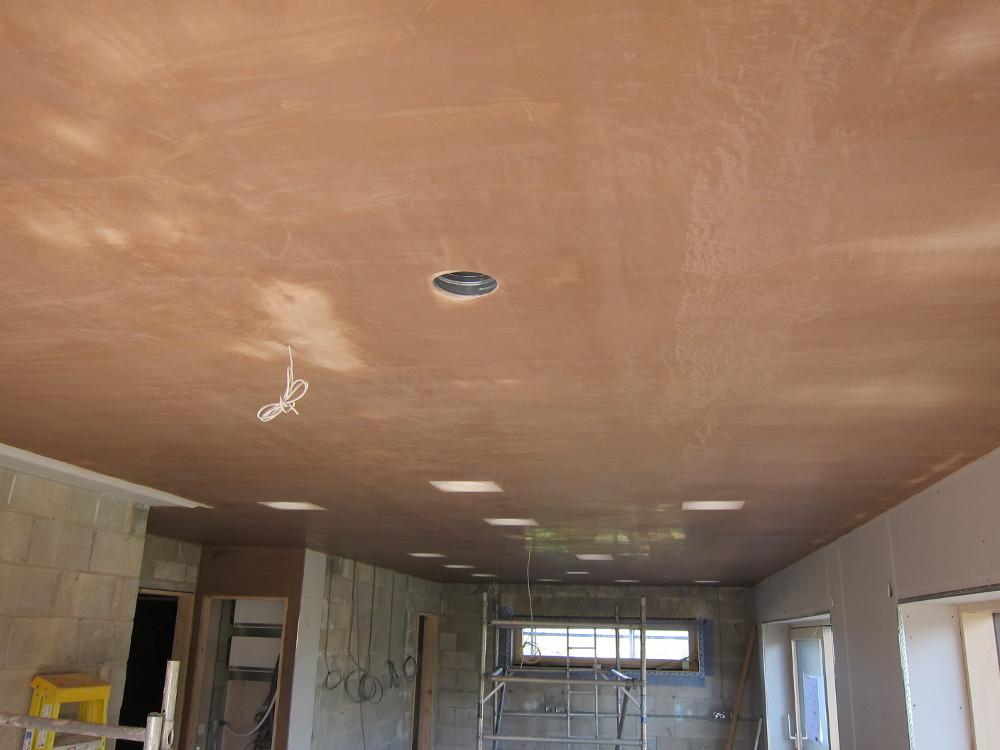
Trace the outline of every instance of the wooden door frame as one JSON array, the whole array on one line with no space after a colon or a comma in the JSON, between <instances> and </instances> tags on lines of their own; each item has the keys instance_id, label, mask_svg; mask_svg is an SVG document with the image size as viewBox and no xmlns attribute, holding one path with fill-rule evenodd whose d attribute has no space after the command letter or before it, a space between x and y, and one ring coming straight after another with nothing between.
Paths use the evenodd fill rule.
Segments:
<instances>
[{"instance_id":1,"label":"wooden door frame","mask_svg":"<svg viewBox=\"0 0 1000 750\"><path fill-rule=\"evenodd\" d=\"M438 655L438 614L418 612L417 645L418 658L416 679L414 684L412 709L413 723L411 730L411 749L416 750L434 750L434 700Z\"/></svg>"},{"instance_id":2,"label":"wooden door frame","mask_svg":"<svg viewBox=\"0 0 1000 750\"><path fill-rule=\"evenodd\" d=\"M183 737L183 748L197 748L198 739L197 726L199 722L207 721L210 710L206 709L204 698L206 687L205 673L208 666L217 656L216 650L219 625L219 610L214 608L215 602L245 600L266 600L283 602L282 630L280 656L282 664L286 658L285 650L290 602L288 596L254 596L223 594L201 594L198 599L200 619L197 642L197 649L194 655L189 708L189 721L184 725L184 735L174 734ZM279 667L275 689L276 693L272 719L276 726L279 707L283 702L283 686L282 671ZM272 748L275 741L272 736ZM294 658L294 652L290 658Z\"/></svg>"}]
</instances>

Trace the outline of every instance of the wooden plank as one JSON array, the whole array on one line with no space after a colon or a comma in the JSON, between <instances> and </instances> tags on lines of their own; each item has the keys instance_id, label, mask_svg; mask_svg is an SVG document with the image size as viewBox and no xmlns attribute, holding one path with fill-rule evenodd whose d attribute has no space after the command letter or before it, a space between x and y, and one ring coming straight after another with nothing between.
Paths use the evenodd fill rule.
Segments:
<instances>
[{"instance_id":1,"label":"wooden plank","mask_svg":"<svg viewBox=\"0 0 1000 750\"><path fill-rule=\"evenodd\" d=\"M424 624L422 646L420 654L421 663L419 667L419 683L417 688L420 692L420 713L418 721L418 729L417 746L418 750L433 750L434 727L433 723L434 711L434 697L437 668L437 649L438 621L436 615L425 615L421 614Z\"/></svg>"},{"instance_id":2,"label":"wooden plank","mask_svg":"<svg viewBox=\"0 0 1000 750\"><path fill-rule=\"evenodd\" d=\"M744 692L756 636L757 626L752 626L748 642L738 690L732 714L728 736L725 746L725 750L732 750Z\"/></svg>"}]
</instances>

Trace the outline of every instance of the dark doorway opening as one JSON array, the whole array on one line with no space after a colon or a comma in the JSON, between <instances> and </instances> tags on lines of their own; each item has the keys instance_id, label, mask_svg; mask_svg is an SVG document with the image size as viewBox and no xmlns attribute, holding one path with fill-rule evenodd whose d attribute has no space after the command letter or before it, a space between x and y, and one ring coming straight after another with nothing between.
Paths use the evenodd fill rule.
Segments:
<instances>
[{"instance_id":1,"label":"dark doorway opening","mask_svg":"<svg viewBox=\"0 0 1000 750\"><path fill-rule=\"evenodd\" d=\"M120 724L128 726L145 727L147 714L161 711L166 664L172 657L179 600L174 596L140 593L137 599L120 718ZM122 750L141 750L143 743L123 740L119 740L116 747Z\"/></svg>"}]
</instances>

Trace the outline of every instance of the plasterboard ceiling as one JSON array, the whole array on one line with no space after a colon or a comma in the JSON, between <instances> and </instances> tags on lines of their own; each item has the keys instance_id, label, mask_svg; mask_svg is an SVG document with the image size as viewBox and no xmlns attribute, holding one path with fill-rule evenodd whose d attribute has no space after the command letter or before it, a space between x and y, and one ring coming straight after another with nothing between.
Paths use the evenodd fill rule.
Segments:
<instances>
[{"instance_id":1,"label":"plasterboard ceiling","mask_svg":"<svg viewBox=\"0 0 1000 750\"><path fill-rule=\"evenodd\" d=\"M303 545L438 580L469 580L470 571L523 581L530 546L532 576L568 580L752 584L1000 445L1000 4L983 1L851 1L383 2L10 2L0 3L2 208L0 442L212 507L154 509L148 526L153 533L222 544ZM459 270L488 273L500 282L495 294L476 300L448 298L431 287L435 274ZM284 390L289 344L308 391L292 412L263 423L255 415ZM498 481L504 493L442 494L429 480ZM681 511L688 500L744 500L739 512ZM257 504L276 500L314 503L325 511L281 512ZM490 526L486 517L533 518L537 527Z\"/></svg>"}]
</instances>

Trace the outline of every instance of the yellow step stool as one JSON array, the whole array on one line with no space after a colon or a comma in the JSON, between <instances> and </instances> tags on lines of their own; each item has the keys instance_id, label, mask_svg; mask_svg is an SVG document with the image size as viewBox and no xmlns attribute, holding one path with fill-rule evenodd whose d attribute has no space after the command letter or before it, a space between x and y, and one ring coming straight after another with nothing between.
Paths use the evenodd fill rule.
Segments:
<instances>
[{"instance_id":1,"label":"yellow step stool","mask_svg":"<svg viewBox=\"0 0 1000 750\"><path fill-rule=\"evenodd\" d=\"M107 724L107 710L110 693L110 685L90 675L79 673L38 675L31 682L33 693L29 715L59 719L62 703L79 703L78 721ZM26 731L22 750L53 750L60 747L74 747L80 750L104 750L105 738L85 738L78 736L68 736L45 730L30 730Z\"/></svg>"}]
</instances>

